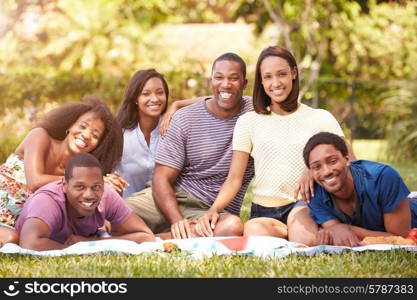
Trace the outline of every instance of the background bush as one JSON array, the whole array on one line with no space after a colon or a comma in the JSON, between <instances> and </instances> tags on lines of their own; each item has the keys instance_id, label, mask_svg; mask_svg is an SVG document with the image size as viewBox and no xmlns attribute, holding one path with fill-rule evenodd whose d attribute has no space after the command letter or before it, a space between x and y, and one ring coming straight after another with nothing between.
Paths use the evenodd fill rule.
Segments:
<instances>
[{"instance_id":1,"label":"background bush","mask_svg":"<svg viewBox=\"0 0 417 300\"><path fill-rule=\"evenodd\" d=\"M305 94L303 102L314 107L324 108L333 113L342 126L347 137L351 139L383 139L388 138L388 148L390 160L416 160L417 138L417 122L415 116L417 109L417 84L413 81L384 82L320 78L314 85L312 91ZM119 75L104 74L97 70L80 72L62 71L54 75L46 75L46 73L34 71L10 74L0 74L0 108L0 118L2 125L0 132L0 147L1 157L5 156L21 138L21 134L28 131L36 116L57 105L70 101L80 101L85 94L99 94L109 105L115 114L121 102L127 82L133 74L127 73ZM182 68L165 72L164 75L169 85L170 95L169 102L176 100L184 99L211 94L210 79L202 72L188 70L198 70L198 67L186 65ZM20 135L9 136L9 132L17 132L9 127L16 122L20 124ZM248 87L244 92L247 96L252 94L253 79L251 75L248 83Z\"/></svg>"}]
</instances>

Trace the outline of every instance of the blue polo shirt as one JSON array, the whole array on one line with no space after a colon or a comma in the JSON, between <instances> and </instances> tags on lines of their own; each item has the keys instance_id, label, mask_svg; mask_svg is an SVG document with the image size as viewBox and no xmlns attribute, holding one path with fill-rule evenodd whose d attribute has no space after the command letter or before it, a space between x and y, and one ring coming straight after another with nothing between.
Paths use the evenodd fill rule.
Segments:
<instances>
[{"instance_id":1,"label":"blue polo shirt","mask_svg":"<svg viewBox=\"0 0 417 300\"><path fill-rule=\"evenodd\" d=\"M329 193L322 187L316 183L314 196L309 204L312 216L316 223L321 224L331 220L336 219L343 223L354 224L355 219L358 209L360 210L359 226L366 229L376 231L386 231L383 218L384 214L393 211L410 193L398 172L390 166L375 162L363 160L351 161L349 168L352 174L358 204L355 209L353 216L348 216L334 206ZM410 205L412 221L412 228L417 228L417 199L408 199Z\"/></svg>"}]
</instances>

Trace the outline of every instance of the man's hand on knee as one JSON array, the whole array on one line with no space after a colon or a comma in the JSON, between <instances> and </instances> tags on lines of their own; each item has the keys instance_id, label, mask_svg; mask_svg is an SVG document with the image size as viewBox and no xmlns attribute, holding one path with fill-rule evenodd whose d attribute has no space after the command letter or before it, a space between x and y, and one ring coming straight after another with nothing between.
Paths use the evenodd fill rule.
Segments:
<instances>
[{"instance_id":1,"label":"man's hand on knee","mask_svg":"<svg viewBox=\"0 0 417 300\"><path fill-rule=\"evenodd\" d=\"M185 218L181 220L172 224L171 227L171 233L173 238L176 239L183 239L187 238L196 237L197 235L195 231L195 228L196 220L190 220Z\"/></svg>"}]
</instances>

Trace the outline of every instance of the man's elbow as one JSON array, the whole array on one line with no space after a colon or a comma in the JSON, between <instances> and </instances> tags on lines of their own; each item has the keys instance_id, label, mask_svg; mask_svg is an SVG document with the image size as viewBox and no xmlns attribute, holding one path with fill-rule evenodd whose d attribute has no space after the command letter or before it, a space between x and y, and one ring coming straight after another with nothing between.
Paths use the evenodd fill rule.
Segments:
<instances>
[{"instance_id":1,"label":"man's elbow","mask_svg":"<svg viewBox=\"0 0 417 300\"><path fill-rule=\"evenodd\" d=\"M21 237L19 242L19 246L22 248L27 249L38 251L39 251L43 250L41 246L41 243L36 239Z\"/></svg>"},{"instance_id":2,"label":"man's elbow","mask_svg":"<svg viewBox=\"0 0 417 300\"><path fill-rule=\"evenodd\" d=\"M163 195L172 188L173 190L174 185L171 181L168 176L162 172L155 172L152 179L152 195L157 203L158 199L163 198Z\"/></svg>"},{"instance_id":3,"label":"man's elbow","mask_svg":"<svg viewBox=\"0 0 417 300\"><path fill-rule=\"evenodd\" d=\"M156 239L153 233L149 233L145 232L142 235L142 239L141 237L142 242L152 242L156 241Z\"/></svg>"},{"instance_id":4,"label":"man's elbow","mask_svg":"<svg viewBox=\"0 0 417 300\"><path fill-rule=\"evenodd\" d=\"M170 185L174 185L177 178L180 172L178 169L163 165L156 163L154 171L152 178L152 184L155 185L164 185L168 184Z\"/></svg>"},{"instance_id":5,"label":"man's elbow","mask_svg":"<svg viewBox=\"0 0 417 300\"><path fill-rule=\"evenodd\" d=\"M29 190L29 191L33 193L42 186L42 183L36 180L28 180L27 183L27 187Z\"/></svg>"},{"instance_id":6,"label":"man's elbow","mask_svg":"<svg viewBox=\"0 0 417 300\"><path fill-rule=\"evenodd\" d=\"M152 242L156 241L156 239L153 233L143 232L136 232L132 238L131 240L138 243L147 242Z\"/></svg>"},{"instance_id":7,"label":"man's elbow","mask_svg":"<svg viewBox=\"0 0 417 300\"><path fill-rule=\"evenodd\" d=\"M170 181L168 177L164 172L158 171L158 169L156 168L152 177L152 186L156 186L165 185L170 183Z\"/></svg>"},{"instance_id":8,"label":"man's elbow","mask_svg":"<svg viewBox=\"0 0 417 300\"><path fill-rule=\"evenodd\" d=\"M410 226L409 226L405 228L400 228L395 230L391 230L390 234L391 232L393 235L402 236L404 237L407 236L408 231L410 230Z\"/></svg>"},{"instance_id":9,"label":"man's elbow","mask_svg":"<svg viewBox=\"0 0 417 300\"><path fill-rule=\"evenodd\" d=\"M385 227L385 231L390 234L397 236L401 236L405 237L410 229L411 227L411 220L408 222L404 220L405 218L402 220L396 220L395 223L392 221L387 224L386 222Z\"/></svg>"}]
</instances>

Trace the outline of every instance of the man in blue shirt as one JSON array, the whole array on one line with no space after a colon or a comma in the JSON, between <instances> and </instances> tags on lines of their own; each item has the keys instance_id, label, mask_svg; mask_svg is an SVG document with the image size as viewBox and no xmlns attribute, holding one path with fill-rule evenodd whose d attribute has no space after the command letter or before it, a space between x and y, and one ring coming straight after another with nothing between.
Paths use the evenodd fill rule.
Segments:
<instances>
[{"instance_id":1,"label":"man in blue shirt","mask_svg":"<svg viewBox=\"0 0 417 300\"><path fill-rule=\"evenodd\" d=\"M305 163L310 170L315 181L315 192L309 205L313 218L321 227L317 238L319 244L326 244L342 246L358 246L363 238L370 236L385 236L396 235L405 236L411 227L417 227L417 200L406 198L410 193L397 171L390 166L375 162L363 160L349 161L345 141L333 133L321 132L310 138L305 147L303 153Z\"/></svg>"}]
</instances>

